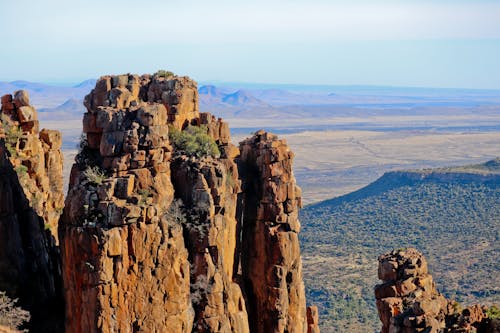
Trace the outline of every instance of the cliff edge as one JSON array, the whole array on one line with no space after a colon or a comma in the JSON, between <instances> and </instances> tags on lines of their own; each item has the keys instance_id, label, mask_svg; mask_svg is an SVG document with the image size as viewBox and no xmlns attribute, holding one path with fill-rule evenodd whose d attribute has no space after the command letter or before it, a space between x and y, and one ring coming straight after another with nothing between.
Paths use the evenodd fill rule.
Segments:
<instances>
[{"instance_id":1,"label":"cliff edge","mask_svg":"<svg viewBox=\"0 0 500 333\"><path fill-rule=\"evenodd\" d=\"M259 132L238 147L231 144L228 124L207 113L199 113L197 84L189 78L164 73L153 75L136 75L102 76L85 100L86 112L83 119L83 140L72 170L68 194L59 228L66 311L66 332L318 332L316 308L306 309L298 235L300 225L297 216L301 201L291 167L293 156L285 142L268 133Z\"/></svg>"},{"instance_id":2,"label":"cliff edge","mask_svg":"<svg viewBox=\"0 0 500 333\"><path fill-rule=\"evenodd\" d=\"M63 206L62 155L60 150L62 141L60 132L44 129L40 131L35 108L30 105L28 92L20 90L11 95L5 95L1 98L0 145L0 291L6 292L9 297L19 298L19 305L30 311L32 319L28 328L33 332L53 332L61 329L63 318L61 296L60 260L57 245L57 225Z\"/></svg>"}]
</instances>

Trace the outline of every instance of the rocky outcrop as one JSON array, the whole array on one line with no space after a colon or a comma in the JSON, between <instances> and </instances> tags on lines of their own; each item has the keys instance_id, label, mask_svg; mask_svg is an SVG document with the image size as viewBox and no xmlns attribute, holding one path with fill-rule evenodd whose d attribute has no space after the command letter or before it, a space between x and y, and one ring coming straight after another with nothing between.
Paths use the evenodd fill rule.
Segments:
<instances>
[{"instance_id":1,"label":"rocky outcrop","mask_svg":"<svg viewBox=\"0 0 500 333\"><path fill-rule=\"evenodd\" d=\"M378 277L384 282L375 287L376 304L382 325L382 333L399 332L424 332L433 333L444 332L448 333L485 332L494 332L496 321L487 318L487 308L477 305L461 310L456 302L448 300L437 291L431 275L428 272L427 262L421 253L412 248L408 248L390 252L379 257Z\"/></svg>"},{"instance_id":2,"label":"rocky outcrop","mask_svg":"<svg viewBox=\"0 0 500 333\"><path fill-rule=\"evenodd\" d=\"M261 131L240 144L241 155L239 161L243 182L244 192L243 196L242 235L243 242L241 256L243 277L247 291L248 306L250 317L256 318L250 322L252 332L306 332L308 328L300 251L298 236L300 225L298 218L298 210L301 205L301 191L296 185L292 170L293 153L289 149L286 142L269 133Z\"/></svg>"},{"instance_id":3,"label":"rocky outcrop","mask_svg":"<svg viewBox=\"0 0 500 333\"><path fill-rule=\"evenodd\" d=\"M183 203L185 234L191 268L191 297L196 314L193 332L249 332L245 301L241 290L233 275L237 234L236 205L237 195L240 189L236 164L230 159L215 159L193 160L180 155L173 164L173 178L176 190L176 194Z\"/></svg>"},{"instance_id":4,"label":"rocky outcrop","mask_svg":"<svg viewBox=\"0 0 500 333\"><path fill-rule=\"evenodd\" d=\"M225 122L207 113L199 113L196 83L186 77L121 75L102 77L84 101L88 111L84 116L83 125L85 137L73 168L63 216L59 227L66 306L66 332L318 332L317 309L306 310L298 236L300 227L297 216L301 201L291 168L292 155L285 142L261 131L241 146L242 151L230 143L229 127ZM210 146L211 140L217 148L209 153L192 152L191 145ZM189 139L193 142L175 142ZM190 135L202 135L193 139Z\"/></svg>"},{"instance_id":5,"label":"rocky outcrop","mask_svg":"<svg viewBox=\"0 0 500 333\"><path fill-rule=\"evenodd\" d=\"M6 95L1 98L0 164L0 290L6 291L9 296L19 298L19 304L31 312L30 331L35 332L53 332L61 328L62 314L60 307L60 268L55 236L59 217L63 209L61 135L58 131L45 130L39 131L36 109L29 104L29 97L26 91L18 91L11 95Z\"/></svg>"},{"instance_id":6,"label":"rocky outcrop","mask_svg":"<svg viewBox=\"0 0 500 333\"><path fill-rule=\"evenodd\" d=\"M156 99L156 94L149 94L152 85L160 84L156 78L132 76L107 77L100 78L91 94L86 97L87 112L84 116L84 132L87 138L72 170L70 187L59 231L61 243L66 310L66 332L165 332L165 328L173 332L191 332L193 315L190 297L190 271L187 251L184 244L183 227L168 211L175 196L170 177L170 167L172 148L169 142L167 121L170 115L166 105L144 102L139 95L146 93ZM180 89L176 83L168 81L164 86L167 90L172 87ZM179 119L174 112L174 123Z\"/></svg>"}]
</instances>

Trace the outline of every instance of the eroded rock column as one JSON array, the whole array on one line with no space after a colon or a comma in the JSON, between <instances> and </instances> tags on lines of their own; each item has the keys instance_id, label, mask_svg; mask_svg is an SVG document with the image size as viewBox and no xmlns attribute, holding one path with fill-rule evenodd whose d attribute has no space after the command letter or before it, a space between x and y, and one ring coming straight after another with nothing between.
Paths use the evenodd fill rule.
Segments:
<instances>
[{"instance_id":1,"label":"eroded rock column","mask_svg":"<svg viewBox=\"0 0 500 333\"><path fill-rule=\"evenodd\" d=\"M84 116L84 129L86 140L73 168L70 187L60 229L64 284L66 300L66 332L191 332L194 315L190 299L190 270L187 251L184 244L183 227L175 216L169 211L174 195L170 174L171 147L168 138L168 124L169 112L166 106L160 103L149 103L144 101L155 78L124 75L115 77L105 76L97 82L96 87L85 99L88 112ZM172 78L164 83L169 88L177 78Z\"/></svg>"},{"instance_id":2,"label":"eroded rock column","mask_svg":"<svg viewBox=\"0 0 500 333\"><path fill-rule=\"evenodd\" d=\"M172 178L178 199L182 200L185 217L185 235L192 269L191 274L191 296L196 315L193 332L249 332L246 304L239 284L235 282L234 270L238 232L236 216L237 197L241 190L237 167L233 158L239 153L238 149L229 143L229 130L227 124L209 114L203 113L199 122L207 128L207 133L214 139L221 151L221 157L208 156L201 158L193 158L179 153L172 164Z\"/></svg>"},{"instance_id":3,"label":"eroded rock column","mask_svg":"<svg viewBox=\"0 0 500 333\"><path fill-rule=\"evenodd\" d=\"M302 277L302 267L298 235L300 228L298 217L298 210L301 205L301 191L296 185L292 170L293 155L284 140L279 140L274 135L261 131L240 144L241 155L239 165L242 176L244 194L242 198L244 210L242 220L242 272L247 294L250 327L252 332L266 333L275 332L307 332L306 302Z\"/></svg>"}]
</instances>

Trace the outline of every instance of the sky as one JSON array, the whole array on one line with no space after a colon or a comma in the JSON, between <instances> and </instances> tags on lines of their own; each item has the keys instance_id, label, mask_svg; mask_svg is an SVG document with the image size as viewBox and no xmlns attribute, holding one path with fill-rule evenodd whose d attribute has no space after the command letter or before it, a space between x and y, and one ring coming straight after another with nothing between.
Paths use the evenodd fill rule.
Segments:
<instances>
[{"instance_id":1,"label":"sky","mask_svg":"<svg viewBox=\"0 0 500 333\"><path fill-rule=\"evenodd\" d=\"M57 83L74 83L106 74L135 73L152 73L159 69L165 69L203 81L349 85L372 85L500 89L500 0L262 0L244 1L214 0L210 1L188 0L0 0L0 33L3 41L0 53L0 81L24 80Z\"/></svg>"}]
</instances>

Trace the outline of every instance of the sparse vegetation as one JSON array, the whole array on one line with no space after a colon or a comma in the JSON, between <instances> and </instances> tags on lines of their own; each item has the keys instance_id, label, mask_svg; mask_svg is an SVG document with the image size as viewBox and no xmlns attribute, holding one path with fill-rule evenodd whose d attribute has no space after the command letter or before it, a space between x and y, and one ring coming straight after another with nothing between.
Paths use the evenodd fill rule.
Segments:
<instances>
[{"instance_id":1,"label":"sparse vegetation","mask_svg":"<svg viewBox=\"0 0 500 333\"><path fill-rule=\"evenodd\" d=\"M209 289L210 288L208 279L206 275L199 275L194 283L191 284L191 295L190 293L191 302L195 305L199 304L199 303L205 299L206 299L208 293L210 292Z\"/></svg>"},{"instance_id":2,"label":"sparse vegetation","mask_svg":"<svg viewBox=\"0 0 500 333\"><path fill-rule=\"evenodd\" d=\"M486 313L488 317L488 318L493 319L500 319L500 310L497 306L493 305L494 306L491 306L487 309Z\"/></svg>"},{"instance_id":3,"label":"sparse vegetation","mask_svg":"<svg viewBox=\"0 0 500 333\"><path fill-rule=\"evenodd\" d=\"M79 141L77 146L78 152L79 153L81 153L84 149L88 147L88 141L87 136L85 133L81 133Z\"/></svg>"},{"instance_id":4,"label":"sparse vegetation","mask_svg":"<svg viewBox=\"0 0 500 333\"><path fill-rule=\"evenodd\" d=\"M18 329L26 322L30 320L30 316L29 312L24 310L16 305L17 299L13 300L8 297L3 291L0 291L0 325L8 327L12 329Z\"/></svg>"},{"instance_id":5,"label":"sparse vegetation","mask_svg":"<svg viewBox=\"0 0 500 333\"><path fill-rule=\"evenodd\" d=\"M22 130L17 126L13 125L9 119L3 113L1 116L1 122L3 126L5 134L5 141L6 147L11 157L17 157L17 152L16 148L19 140L22 136Z\"/></svg>"},{"instance_id":6,"label":"sparse vegetation","mask_svg":"<svg viewBox=\"0 0 500 333\"><path fill-rule=\"evenodd\" d=\"M234 188L235 184L233 177L233 174L231 170L227 170L226 179L226 187L230 188Z\"/></svg>"},{"instance_id":7,"label":"sparse vegetation","mask_svg":"<svg viewBox=\"0 0 500 333\"><path fill-rule=\"evenodd\" d=\"M152 76L157 77L161 77L166 78L176 75L173 72L165 70L159 70Z\"/></svg>"},{"instance_id":8,"label":"sparse vegetation","mask_svg":"<svg viewBox=\"0 0 500 333\"><path fill-rule=\"evenodd\" d=\"M93 183L100 186L106 177L103 171L97 166L91 167L89 166L83 173L83 174L89 182Z\"/></svg>"},{"instance_id":9,"label":"sparse vegetation","mask_svg":"<svg viewBox=\"0 0 500 333\"><path fill-rule=\"evenodd\" d=\"M467 305L476 303L489 304L499 302L499 277L497 273L500 269L498 258L500 247L500 182L463 181L457 176L456 181L392 179L382 179L357 192L338 198L305 207L301 213L302 230L301 235L304 263L304 277L307 291L308 301L319 306L322 329L329 332L372 332L380 329L372 286L380 282L377 278L377 255L399 248L415 247L424 253L429 263L429 268L440 291L447 297Z\"/></svg>"},{"instance_id":10,"label":"sparse vegetation","mask_svg":"<svg viewBox=\"0 0 500 333\"><path fill-rule=\"evenodd\" d=\"M179 223L183 225L186 223L186 215L183 209L183 204L181 199L174 199L174 200L171 204L166 213L167 218L169 222L173 222L174 221Z\"/></svg>"},{"instance_id":11,"label":"sparse vegetation","mask_svg":"<svg viewBox=\"0 0 500 333\"><path fill-rule=\"evenodd\" d=\"M169 127L169 136L170 140L173 144L176 151L186 155L200 158L207 156L218 157L220 156L220 152L214 139L207 134L208 131L206 126L188 126L185 130L180 131L171 126Z\"/></svg>"},{"instance_id":12,"label":"sparse vegetation","mask_svg":"<svg viewBox=\"0 0 500 333\"><path fill-rule=\"evenodd\" d=\"M20 165L14 168L14 169L16 173L17 173L19 178L23 177L27 175L28 168L24 165Z\"/></svg>"},{"instance_id":13,"label":"sparse vegetation","mask_svg":"<svg viewBox=\"0 0 500 333\"><path fill-rule=\"evenodd\" d=\"M144 207L147 205L148 198L152 195L151 191L148 189L141 189L137 192L140 196L139 202L139 206Z\"/></svg>"}]
</instances>

